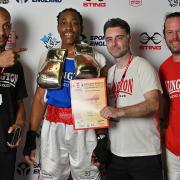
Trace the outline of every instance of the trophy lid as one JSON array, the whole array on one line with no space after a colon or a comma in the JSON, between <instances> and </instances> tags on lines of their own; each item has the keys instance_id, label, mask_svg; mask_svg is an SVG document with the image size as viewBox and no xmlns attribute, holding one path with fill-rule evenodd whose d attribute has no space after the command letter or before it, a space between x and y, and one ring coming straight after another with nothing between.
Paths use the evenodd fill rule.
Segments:
<instances>
[{"instance_id":1,"label":"trophy lid","mask_svg":"<svg viewBox=\"0 0 180 180\"><path fill-rule=\"evenodd\" d=\"M75 47L75 55L76 71L76 78L82 79L91 78L95 78L100 76L100 68L98 64L96 62L94 58L94 54L93 49L92 47L85 43L80 43L82 44L76 44Z\"/></svg>"},{"instance_id":2,"label":"trophy lid","mask_svg":"<svg viewBox=\"0 0 180 180\"><path fill-rule=\"evenodd\" d=\"M85 43L81 43L79 44L75 44L75 54L78 55L89 55L93 56L93 48L87 44Z\"/></svg>"},{"instance_id":3,"label":"trophy lid","mask_svg":"<svg viewBox=\"0 0 180 180\"><path fill-rule=\"evenodd\" d=\"M53 60L63 60L65 56L66 58L67 54L67 49L53 48L49 50L47 55L47 59L50 60L50 59Z\"/></svg>"}]
</instances>

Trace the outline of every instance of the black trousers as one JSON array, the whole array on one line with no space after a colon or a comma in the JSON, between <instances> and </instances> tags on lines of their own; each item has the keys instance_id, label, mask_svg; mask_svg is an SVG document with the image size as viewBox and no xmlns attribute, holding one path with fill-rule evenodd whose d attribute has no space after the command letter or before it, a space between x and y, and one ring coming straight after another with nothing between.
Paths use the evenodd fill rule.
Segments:
<instances>
[{"instance_id":1,"label":"black trousers","mask_svg":"<svg viewBox=\"0 0 180 180\"><path fill-rule=\"evenodd\" d=\"M161 155L148 156L132 157L120 157L113 154L111 154L109 160L106 171L106 180L163 180L162 166Z\"/></svg>"},{"instance_id":2,"label":"black trousers","mask_svg":"<svg viewBox=\"0 0 180 180\"><path fill-rule=\"evenodd\" d=\"M15 150L11 150L7 152L0 152L0 180L13 180L14 178L15 163L16 161L16 152Z\"/></svg>"}]
</instances>

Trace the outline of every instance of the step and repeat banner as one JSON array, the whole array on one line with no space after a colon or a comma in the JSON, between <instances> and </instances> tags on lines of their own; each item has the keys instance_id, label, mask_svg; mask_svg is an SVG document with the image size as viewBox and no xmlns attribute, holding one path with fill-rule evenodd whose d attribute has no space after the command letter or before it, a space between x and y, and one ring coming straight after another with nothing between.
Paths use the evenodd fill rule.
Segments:
<instances>
[{"instance_id":1,"label":"step and repeat banner","mask_svg":"<svg viewBox=\"0 0 180 180\"><path fill-rule=\"evenodd\" d=\"M132 39L132 45L131 47L134 54L144 57L154 65L158 69L160 65L170 54L170 52L166 46L162 33L164 20L165 15L170 12L180 11L180 0L0 0L0 6L4 7L11 13L12 19L12 29L7 46L7 48L22 47L28 48L29 50L20 54L22 64L23 64L29 97L25 99L27 121L26 126L26 130L28 125L30 110L32 99L36 86L36 77L39 64L39 58L44 51L55 46L55 45L61 41L57 29L57 16L59 12L66 8L70 8L71 7L77 9L82 14L84 21L84 27L82 39L87 41L92 46L104 54L108 60L109 64L113 64L113 59L107 52L104 40L103 31L103 26L106 21L111 18L119 17L127 21L131 25ZM37 165L31 167L26 164L21 153L24 141L18 151L15 173L15 180L36 180L41 166Z\"/></svg>"}]
</instances>

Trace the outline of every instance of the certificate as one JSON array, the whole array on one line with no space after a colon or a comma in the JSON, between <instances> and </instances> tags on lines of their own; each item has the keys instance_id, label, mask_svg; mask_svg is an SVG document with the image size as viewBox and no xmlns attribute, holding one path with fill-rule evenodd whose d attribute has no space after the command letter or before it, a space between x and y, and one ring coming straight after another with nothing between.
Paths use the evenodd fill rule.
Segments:
<instances>
[{"instance_id":1,"label":"certificate","mask_svg":"<svg viewBox=\"0 0 180 180\"><path fill-rule=\"evenodd\" d=\"M109 124L108 120L100 116L100 111L103 107L107 105L106 88L106 83L105 78L93 78L91 79L83 79L73 80L70 82L71 86L71 99L72 111L74 122L74 129L78 130L83 129L89 129L106 128L110 125Z\"/></svg>"}]
</instances>

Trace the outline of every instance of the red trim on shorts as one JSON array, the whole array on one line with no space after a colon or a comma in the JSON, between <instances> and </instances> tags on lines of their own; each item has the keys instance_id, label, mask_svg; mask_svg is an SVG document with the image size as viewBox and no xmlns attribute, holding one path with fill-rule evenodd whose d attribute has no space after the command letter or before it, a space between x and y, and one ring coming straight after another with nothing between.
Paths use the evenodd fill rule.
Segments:
<instances>
[{"instance_id":1,"label":"red trim on shorts","mask_svg":"<svg viewBox=\"0 0 180 180\"><path fill-rule=\"evenodd\" d=\"M47 112L45 116L46 120L47 120L51 122L60 123L69 124L67 125L72 125L73 123L72 109L70 108L61 108L50 105L48 105L47 108Z\"/></svg>"}]
</instances>

